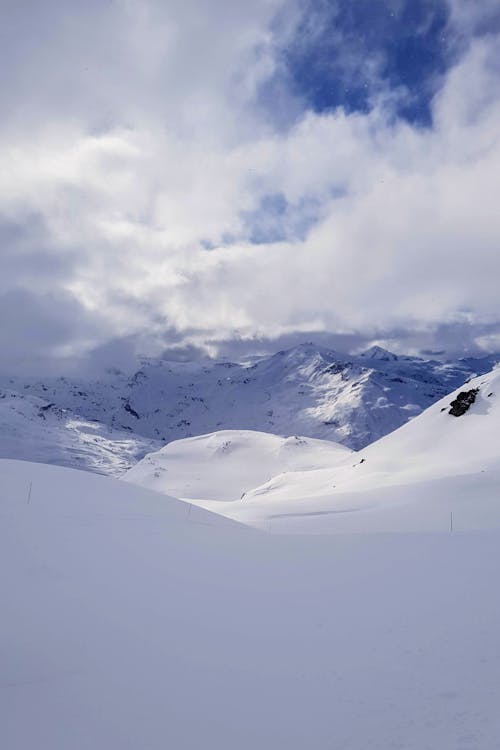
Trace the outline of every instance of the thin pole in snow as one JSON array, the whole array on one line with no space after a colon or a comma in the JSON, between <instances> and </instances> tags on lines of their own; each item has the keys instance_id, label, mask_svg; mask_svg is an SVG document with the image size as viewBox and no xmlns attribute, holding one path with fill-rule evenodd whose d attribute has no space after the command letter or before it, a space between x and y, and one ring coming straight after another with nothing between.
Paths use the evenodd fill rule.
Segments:
<instances>
[{"instance_id":1,"label":"thin pole in snow","mask_svg":"<svg viewBox=\"0 0 500 750\"><path fill-rule=\"evenodd\" d=\"M32 481L30 481L28 493L27 500L27 504L30 504L32 489Z\"/></svg>"},{"instance_id":2,"label":"thin pole in snow","mask_svg":"<svg viewBox=\"0 0 500 750\"><path fill-rule=\"evenodd\" d=\"M453 531L453 514L454 513L450 512L450 533L454 532Z\"/></svg>"}]
</instances>

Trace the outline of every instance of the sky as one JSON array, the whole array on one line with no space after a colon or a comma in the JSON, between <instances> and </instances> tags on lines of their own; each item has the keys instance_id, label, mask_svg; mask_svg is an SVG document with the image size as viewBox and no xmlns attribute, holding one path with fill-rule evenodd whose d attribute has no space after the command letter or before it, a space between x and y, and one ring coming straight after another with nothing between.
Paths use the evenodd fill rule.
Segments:
<instances>
[{"instance_id":1,"label":"sky","mask_svg":"<svg viewBox=\"0 0 500 750\"><path fill-rule=\"evenodd\" d=\"M20 371L125 365L138 354L173 356L239 356L309 340L350 351L375 342L401 352L439 351L448 356L484 350L500 352L500 213L498 206L500 163L500 7L497 0L236 0L3 0L0 33L0 256L0 340L3 368Z\"/></svg>"}]
</instances>

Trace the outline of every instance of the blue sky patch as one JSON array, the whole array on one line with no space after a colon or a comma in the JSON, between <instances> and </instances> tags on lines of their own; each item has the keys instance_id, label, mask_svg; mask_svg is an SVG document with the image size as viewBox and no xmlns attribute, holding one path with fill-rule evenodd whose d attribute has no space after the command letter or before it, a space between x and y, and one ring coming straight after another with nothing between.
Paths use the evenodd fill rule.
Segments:
<instances>
[{"instance_id":1,"label":"blue sky patch","mask_svg":"<svg viewBox=\"0 0 500 750\"><path fill-rule=\"evenodd\" d=\"M304 240L311 227L317 222L320 205L313 197L305 198L295 203L289 203L283 193L274 193L263 196L257 209L242 214L243 225L250 241L254 244L264 244L285 241Z\"/></svg>"},{"instance_id":2,"label":"blue sky patch","mask_svg":"<svg viewBox=\"0 0 500 750\"><path fill-rule=\"evenodd\" d=\"M443 74L453 62L452 46L447 33L449 14L447 3L441 0L341 0L337 3L320 0L309 0L292 40L282 52L282 57L292 90L315 112L329 111L341 106L348 112L369 110L377 93L389 90L394 94L396 115L412 123L425 126L431 124L431 101Z\"/></svg>"}]
</instances>

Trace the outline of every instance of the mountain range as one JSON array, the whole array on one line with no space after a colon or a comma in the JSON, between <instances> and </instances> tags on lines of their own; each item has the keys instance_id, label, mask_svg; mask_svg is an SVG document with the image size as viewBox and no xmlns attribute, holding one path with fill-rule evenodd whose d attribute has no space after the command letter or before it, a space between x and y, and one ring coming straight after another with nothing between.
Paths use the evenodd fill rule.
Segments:
<instances>
[{"instance_id":1,"label":"mountain range","mask_svg":"<svg viewBox=\"0 0 500 750\"><path fill-rule=\"evenodd\" d=\"M376 346L356 356L346 356L309 342L290 349L242 363L208 361L196 362L176 362L159 359L144 359L132 376L113 368L97 379L62 376L47 378L0 377L0 456L38 460L115 475L128 469L147 453L173 441L228 429L264 432L286 437L296 435L341 443L351 449L359 450L401 426L474 375L488 371L498 359L497 355L443 362L433 359L396 355Z\"/></svg>"}]
</instances>

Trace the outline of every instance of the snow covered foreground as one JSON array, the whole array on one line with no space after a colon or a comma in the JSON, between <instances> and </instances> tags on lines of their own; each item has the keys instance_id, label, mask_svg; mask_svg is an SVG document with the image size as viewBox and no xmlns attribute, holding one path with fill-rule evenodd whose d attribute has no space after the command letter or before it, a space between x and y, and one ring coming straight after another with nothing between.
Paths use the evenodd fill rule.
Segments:
<instances>
[{"instance_id":1,"label":"snow covered foreground","mask_svg":"<svg viewBox=\"0 0 500 750\"><path fill-rule=\"evenodd\" d=\"M446 534L268 535L133 485L73 470L12 461L0 461L1 652L0 689L0 747L9 750L70 750L259 749L425 750L487 750L500 747L500 652L498 644L500 601L495 588L500 561L500 531L460 531Z\"/></svg>"}]
</instances>

